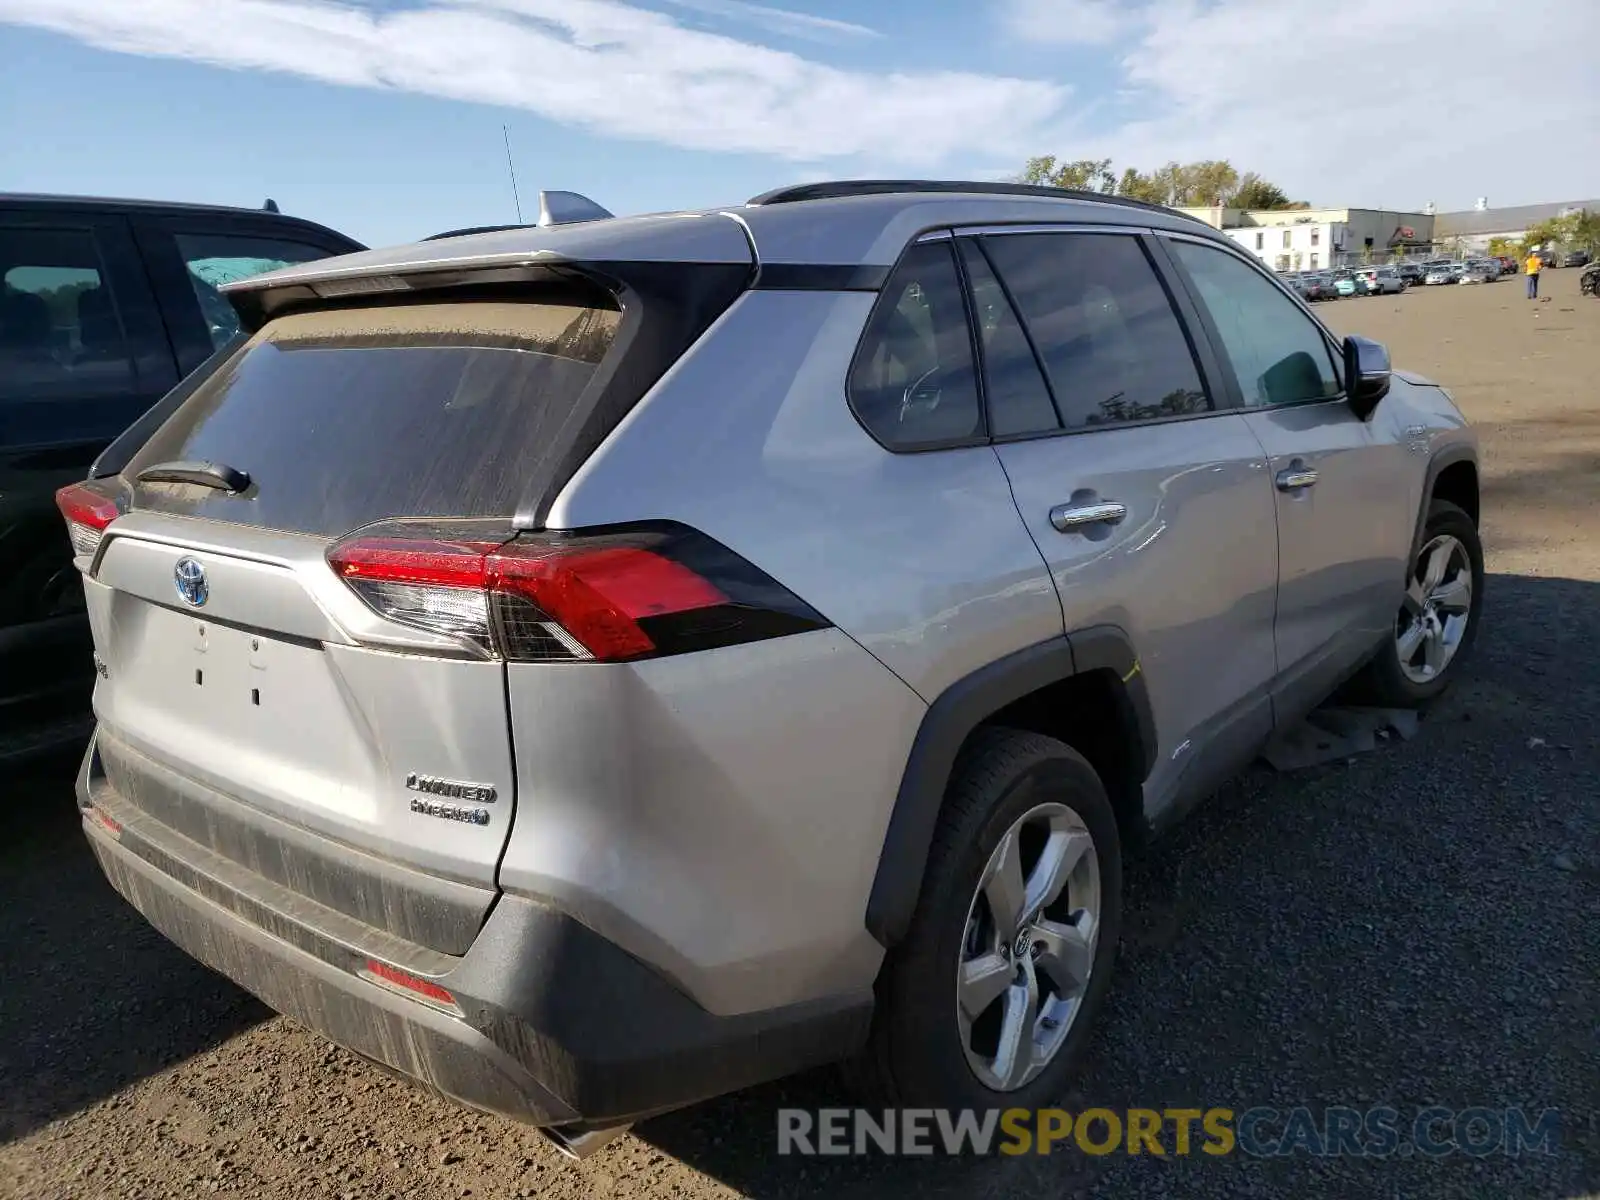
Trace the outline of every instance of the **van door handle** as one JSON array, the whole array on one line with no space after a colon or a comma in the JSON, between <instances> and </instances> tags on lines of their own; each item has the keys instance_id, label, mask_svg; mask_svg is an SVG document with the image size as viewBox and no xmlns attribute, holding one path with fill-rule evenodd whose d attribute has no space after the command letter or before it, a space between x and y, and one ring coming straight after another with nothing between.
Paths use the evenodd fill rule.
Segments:
<instances>
[{"instance_id":1,"label":"van door handle","mask_svg":"<svg viewBox=\"0 0 1600 1200\"><path fill-rule=\"evenodd\" d=\"M1279 490L1285 492L1297 491L1314 486L1319 478L1318 472L1301 464L1292 466L1278 473L1276 477L1276 485Z\"/></svg>"},{"instance_id":2,"label":"van door handle","mask_svg":"<svg viewBox=\"0 0 1600 1200\"><path fill-rule=\"evenodd\" d=\"M1126 505L1113 501L1103 501L1079 505L1064 504L1053 507L1049 514L1050 523L1059 532L1068 533L1093 525L1114 525L1120 523L1127 515Z\"/></svg>"}]
</instances>

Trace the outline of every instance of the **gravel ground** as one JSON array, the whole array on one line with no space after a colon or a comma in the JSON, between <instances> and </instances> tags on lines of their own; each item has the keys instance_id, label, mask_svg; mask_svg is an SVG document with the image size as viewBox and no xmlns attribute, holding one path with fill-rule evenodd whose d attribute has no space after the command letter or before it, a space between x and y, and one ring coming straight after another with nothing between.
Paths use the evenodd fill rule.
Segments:
<instances>
[{"instance_id":1,"label":"gravel ground","mask_svg":"<svg viewBox=\"0 0 1600 1200\"><path fill-rule=\"evenodd\" d=\"M7 1196L147 1198L235 1192L264 1197L768 1197L1019 1196L1581 1196L1600 1192L1600 803L1598 799L1600 699L1600 303L1578 297L1576 270L1547 275L1549 303L1527 304L1519 281L1336 302L1322 309L1334 326L1387 340L1397 362L1446 381L1486 437L1489 574L1486 623L1471 676L1429 714L1416 738L1336 765L1283 776L1255 769L1131 867L1128 932L1107 1017L1068 1105L1252 1108L1387 1103L1406 1113L1430 1104L1561 1111L1560 1151L1553 1156L1354 1159L1088 1158L1074 1151L1023 1160L791 1160L774 1155L775 1106L843 1100L829 1072L751 1091L648 1123L583 1164L567 1164L530 1131L452 1108L382 1074L269 1011L163 942L110 893L82 846L70 805L71 762L42 763L0 785L0 1192Z\"/></svg>"}]
</instances>

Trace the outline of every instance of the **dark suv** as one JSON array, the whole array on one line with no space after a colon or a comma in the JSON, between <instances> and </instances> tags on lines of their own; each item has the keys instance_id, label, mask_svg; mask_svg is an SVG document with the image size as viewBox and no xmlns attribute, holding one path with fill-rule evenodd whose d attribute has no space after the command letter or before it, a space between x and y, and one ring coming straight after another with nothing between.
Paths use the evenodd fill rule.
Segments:
<instances>
[{"instance_id":1,"label":"dark suv","mask_svg":"<svg viewBox=\"0 0 1600 1200\"><path fill-rule=\"evenodd\" d=\"M83 597L54 500L56 488L84 477L93 460L123 429L237 333L236 317L217 286L261 271L363 249L358 242L314 223L265 210L73 197L0 194L0 732L0 759L75 737L88 716L92 657Z\"/></svg>"}]
</instances>

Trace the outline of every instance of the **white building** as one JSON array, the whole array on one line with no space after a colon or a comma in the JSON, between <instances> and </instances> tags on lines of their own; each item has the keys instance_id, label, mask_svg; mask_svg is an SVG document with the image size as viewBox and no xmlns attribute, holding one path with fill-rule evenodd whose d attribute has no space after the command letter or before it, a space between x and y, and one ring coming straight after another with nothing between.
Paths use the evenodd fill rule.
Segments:
<instances>
[{"instance_id":1,"label":"white building","mask_svg":"<svg viewBox=\"0 0 1600 1200\"><path fill-rule=\"evenodd\" d=\"M1212 207L1180 210L1219 229L1274 270L1312 270L1353 264L1364 260L1383 261L1397 248L1426 245L1432 240L1434 219L1430 214L1345 208L1286 210L1243 210Z\"/></svg>"},{"instance_id":2,"label":"white building","mask_svg":"<svg viewBox=\"0 0 1600 1200\"><path fill-rule=\"evenodd\" d=\"M1276 271L1318 270L1335 265L1334 255L1342 252L1348 237L1347 223L1326 221L1309 221L1292 225L1223 229L1225 235L1259 258Z\"/></svg>"}]
</instances>

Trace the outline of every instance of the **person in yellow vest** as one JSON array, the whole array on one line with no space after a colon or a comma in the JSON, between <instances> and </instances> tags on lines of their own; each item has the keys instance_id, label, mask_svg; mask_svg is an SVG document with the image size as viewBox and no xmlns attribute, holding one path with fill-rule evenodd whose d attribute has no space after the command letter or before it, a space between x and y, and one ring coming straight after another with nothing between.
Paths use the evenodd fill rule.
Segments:
<instances>
[{"instance_id":1,"label":"person in yellow vest","mask_svg":"<svg viewBox=\"0 0 1600 1200\"><path fill-rule=\"evenodd\" d=\"M1542 261L1539 252L1529 253L1525 266L1527 281L1527 298L1533 300L1538 298L1539 275L1542 269Z\"/></svg>"}]
</instances>

